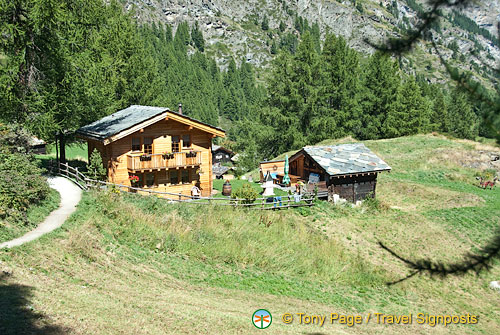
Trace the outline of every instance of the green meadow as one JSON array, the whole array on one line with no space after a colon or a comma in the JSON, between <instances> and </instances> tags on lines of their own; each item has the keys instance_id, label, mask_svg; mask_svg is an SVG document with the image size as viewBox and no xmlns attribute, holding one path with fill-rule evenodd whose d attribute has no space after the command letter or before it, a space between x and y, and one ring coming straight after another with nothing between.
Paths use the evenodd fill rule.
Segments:
<instances>
[{"instance_id":1,"label":"green meadow","mask_svg":"<svg viewBox=\"0 0 500 335\"><path fill-rule=\"evenodd\" d=\"M498 293L488 288L489 281L500 279L500 264L480 276L471 275L441 279L417 276L393 286L385 285L409 274L410 270L378 246L379 240L409 259L429 258L434 260L457 261L467 252L475 250L491 238L500 222L500 188L485 190L479 188L475 177L484 172L466 166L481 150L500 151L494 144L449 139L440 135L421 135L387 140L363 142L392 167L392 172L379 175L376 201L368 201L358 207L317 201L315 207L269 212L263 212L212 205L174 204L158 198L104 191L86 192L76 211L62 228L22 247L0 251L0 268L4 269L0 286L0 313L4 322L19 333L130 334L255 334L265 332L272 334L500 334L500 315L498 309ZM300 324L297 320L287 325L281 319L283 313L362 315L364 319L375 312L394 315L425 313L432 315L478 315L479 323L467 325L389 324L378 324L375 320L352 326L326 322L323 326ZM253 311L263 307L273 314L273 324L265 331L254 328L250 322ZM214 187L221 188L219 180Z\"/></svg>"}]
</instances>

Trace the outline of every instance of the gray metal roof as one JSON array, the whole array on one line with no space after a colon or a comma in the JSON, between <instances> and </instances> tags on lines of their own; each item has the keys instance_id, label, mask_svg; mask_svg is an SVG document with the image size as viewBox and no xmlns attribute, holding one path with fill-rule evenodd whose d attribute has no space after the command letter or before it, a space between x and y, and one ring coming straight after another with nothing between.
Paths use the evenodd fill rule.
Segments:
<instances>
[{"instance_id":1,"label":"gray metal roof","mask_svg":"<svg viewBox=\"0 0 500 335\"><path fill-rule=\"evenodd\" d=\"M143 106L137 105L130 105L132 106L116 112L77 130L77 133L93 137L99 139L105 139L127 129L165 112L170 110L168 108L162 107Z\"/></svg>"},{"instance_id":2,"label":"gray metal roof","mask_svg":"<svg viewBox=\"0 0 500 335\"><path fill-rule=\"evenodd\" d=\"M346 144L327 146L307 146L302 149L331 176L335 175L339 175L390 170L392 168L376 155L362 143L357 143L353 144Z\"/></svg>"}]
</instances>

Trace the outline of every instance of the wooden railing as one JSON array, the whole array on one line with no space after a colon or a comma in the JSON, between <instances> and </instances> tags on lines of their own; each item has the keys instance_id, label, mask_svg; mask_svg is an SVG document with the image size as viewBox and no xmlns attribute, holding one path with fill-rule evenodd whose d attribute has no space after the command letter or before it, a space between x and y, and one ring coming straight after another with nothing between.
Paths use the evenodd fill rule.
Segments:
<instances>
[{"instance_id":1,"label":"wooden railing","mask_svg":"<svg viewBox=\"0 0 500 335\"><path fill-rule=\"evenodd\" d=\"M51 166L49 169L54 173L66 177L76 183L81 189L87 190L89 183L90 179L87 178L84 174L80 172L78 168L73 167L66 163L60 163L55 166Z\"/></svg>"},{"instance_id":2,"label":"wooden railing","mask_svg":"<svg viewBox=\"0 0 500 335\"><path fill-rule=\"evenodd\" d=\"M189 152L184 152L165 154L137 155L131 154L127 155L127 165L128 169L135 172L136 171L171 168L190 166L197 166L201 165L201 151L187 151Z\"/></svg>"},{"instance_id":3,"label":"wooden railing","mask_svg":"<svg viewBox=\"0 0 500 335\"><path fill-rule=\"evenodd\" d=\"M236 199L227 197L219 198L190 196L179 193L164 192L151 189L144 189L121 184L117 184L91 179L81 173L78 169L73 167L66 163L57 164L48 168L53 173L65 177L71 180L84 190L88 190L92 188L97 189L115 188L122 192L130 192L132 191L144 194L155 195L166 200L182 203L205 205L212 205L238 207L260 210L272 210L287 209L297 207L307 207L314 206L314 201L319 196L310 192L303 194L299 201L295 200L293 195L277 197L272 197L273 201L269 202L269 198L263 197L258 198L249 204L247 199Z\"/></svg>"}]
</instances>

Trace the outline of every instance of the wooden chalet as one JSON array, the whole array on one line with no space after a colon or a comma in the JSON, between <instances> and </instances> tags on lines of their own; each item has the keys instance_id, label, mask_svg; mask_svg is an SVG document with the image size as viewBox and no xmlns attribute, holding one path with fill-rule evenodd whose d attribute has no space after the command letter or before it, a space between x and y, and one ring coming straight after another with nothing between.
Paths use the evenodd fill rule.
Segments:
<instances>
[{"instance_id":1,"label":"wooden chalet","mask_svg":"<svg viewBox=\"0 0 500 335\"><path fill-rule=\"evenodd\" d=\"M333 199L333 195L336 194L352 203L363 199L370 195L375 198L377 177L378 173L392 170L388 165L363 144L357 143L355 144L345 144L329 146L309 146L305 147L290 157L289 161L290 167L290 175L297 176L301 179L306 181L315 183L318 187L320 191L324 190L328 190L329 199Z\"/></svg>"},{"instance_id":2,"label":"wooden chalet","mask_svg":"<svg viewBox=\"0 0 500 335\"><path fill-rule=\"evenodd\" d=\"M236 154L234 152L228 149L221 146L215 145L213 143L212 148L212 160L213 164L222 163L230 163L232 162L231 158Z\"/></svg>"},{"instance_id":3,"label":"wooden chalet","mask_svg":"<svg viewBox=\"0 0 500 335\"><path fill-rule=\"evenodd\" d=\"M201 191L202 196L210 196L212 188L212 139L217 136L225 137L224 130L199 121L182 114L181 104L177 113L167 108L133 105L81 128L77 132L77 136L87 140L89 157L95 148L99 151L107 169L108 181L113 183L134 186L140 188L152 188L159 191L190 195L193 187L197 186ZM139 179L135 183L130 179Z\"/></svg>"}]
</instances>

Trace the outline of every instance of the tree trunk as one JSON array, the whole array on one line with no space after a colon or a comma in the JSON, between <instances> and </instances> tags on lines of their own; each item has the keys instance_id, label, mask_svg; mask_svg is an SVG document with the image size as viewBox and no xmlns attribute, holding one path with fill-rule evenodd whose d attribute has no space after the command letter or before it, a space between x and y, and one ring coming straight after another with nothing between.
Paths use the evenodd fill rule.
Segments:
<instances>
[{"instance_id":1,"label":"tree trunk","mask_svg":"<svg viewBox=\"0 0 500 335\"><path fill-rule=\"evenodd\" d=\"M58 137L59 139L59 145L60 159L60 163L66 163L65 146L65 138L63 133L59 133Z\"/></svg>"},{"instance_id":2,"label":"tree trunk","mask_svg":"<svg viewBox=\"0 0 500 335\"><path fill-rule=\"evenodd\" d=\"M58 137L56 134L55 141L56 157L57 168L59 167L59 152L58 141Z\"/></svg>"}]
</instances>

